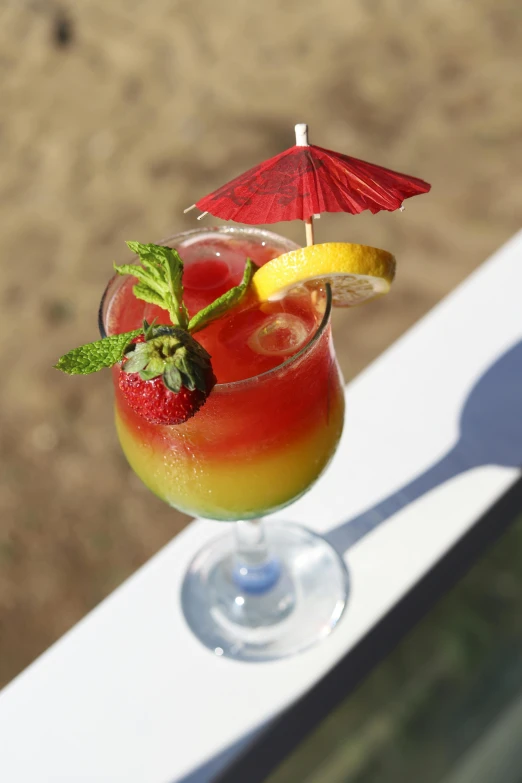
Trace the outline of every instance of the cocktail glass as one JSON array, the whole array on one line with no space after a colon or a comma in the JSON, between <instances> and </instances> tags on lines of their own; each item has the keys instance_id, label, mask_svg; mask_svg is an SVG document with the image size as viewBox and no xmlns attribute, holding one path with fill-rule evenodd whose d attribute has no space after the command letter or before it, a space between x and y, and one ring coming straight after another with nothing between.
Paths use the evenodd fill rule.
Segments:
<instances>
[{"instance_id":1,"label":"cocktail glass","mask_svg":"<svg viewBox=\"0 0 522 783\"><path fill-rule=\"evenodd\" d=\"M342 379L334 353L330 326L331 292L327 285L325 291L297 291L304 319L314 317L303 339L298 327L294 351L288 336L290 300L282 302L280 315L268 315L265 328L263 306L255 311L263 326L254 334L261 350L277 348L282 335L290 344L277 365L244 379L216 384L203 408L186 423L175 426L152 425L130 409L118 389L118 368L114 368L116 424L121 446L132 468L150 489L169 504L194 516L236 523L231 530L206 544L195 556L186 573L181 594L183 613L192 632L215 654L250 661L271 660L294 654L325 638L337 624L347 601L347 573L342 559L324 539L302 526L273 520L264 525L261 517L285 507L306 492L321 474L335 452L343 427L344 399ZM256 228L221 227L188 231L171 237L162 243L176 249L184 261L189 296L203 301L240 258L242 266L247 255L259 264L298 247L285 238ZM102 336L140 326L141 319L159 314L130 295L129 278L114 277L109 283L100 304L100 329ZM227 361L227 346L213 338L213 362ZM204 330L196 336L205 344ZM279 322L287 331L277 334Z\"/></svg>"}]
</instances>

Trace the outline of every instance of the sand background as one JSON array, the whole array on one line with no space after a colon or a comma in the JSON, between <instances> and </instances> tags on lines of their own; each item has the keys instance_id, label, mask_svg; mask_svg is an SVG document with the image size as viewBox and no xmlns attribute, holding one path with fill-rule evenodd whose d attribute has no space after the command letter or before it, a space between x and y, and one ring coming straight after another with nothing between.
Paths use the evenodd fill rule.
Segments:
<instances>
[{"instance_id":1,"label":"sand background","mask_svg":"<svg viewBox=\"0 0 522 783\"><path fill-rule=\"evenodd\" d=\"M58 3L33 0L0 0L0 244L2 257L0 350L2 359L0 422L0 682L7 682L187 524L187 519L149 494L125 464L113 430L109 374L71 380L51 369L57 357L71 347L96 338L96 309L113 260L125 259L124 239L151 241L195 225L194 216L182 216L185 206L247 168L293 144L293 123L309 122L312 142L427 179L434 186L431 194L406 202L405 213L322 217L315 241L344 240L380 246L395 252L400 266L392 295L366 308L335 313L336 344L345 378L353 377L520 227L522 195L522 7L519 0L323 0L319 2L227 0L86 0ZM285 224L273 229L302 242L302 226Z\"/></svg>"}]
</instances>

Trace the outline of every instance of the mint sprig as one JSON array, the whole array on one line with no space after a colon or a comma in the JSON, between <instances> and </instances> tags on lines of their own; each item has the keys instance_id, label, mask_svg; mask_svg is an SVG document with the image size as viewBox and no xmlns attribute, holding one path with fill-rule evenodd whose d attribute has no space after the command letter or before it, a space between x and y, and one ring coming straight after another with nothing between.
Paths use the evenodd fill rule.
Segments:
<instances>
[{"instance_id":1,"label":"mint sprig","mask_svg":"<svg viewBox=\"0 0 522 783\"><path fill-rule=\"evenodd\" d=\"M174 325L184 329L188 326L189 316L183 301L183 263L177 251L168 247L152 244L142 244L138 242L130 241L126 243L131 250L139 256L142 265L127 264L114 266L115 271L121 275L129 274L137 278L140 282L133 287L133 294L138 298L167 310L171 320Z\"/></svg>"},{"instance_id":2,"label":"mint sprig","mask_svg":"<svg viewBox=\"0 0 522 783\"><path fill-rule=\"evenodd\" d=\"M220 317L231 308L238 304L243 297L257 268L255 264L251 259L247 259L244 272L243 278L240 284L232 288L219 297L206 307L201 310L189 320L188 330L192 333L200 330L206 326L213 320Z\"/></svg>"},{"instance_id":3,"label":"mint sprig","mask_svg":"<svg viewBox=\"0 0 522 783\"><path fill-rule=\"evenodd\" d=\"M140 282L133 287L133 293L137 298L160 307L168 311L172 324L193 333L201 329L239 303L246 291L257 268L252 259L247 259L242 282L225 293L195 315L189 320L188 313L183 302L183 262L176 250L163 246L129 241L127 246L139 256L142 265L127 264L113 267L119 275L129 274L137 278Z\"/></svg>"},{"instance_id":4,"label":"mint sprig","mask_svg":"<svg viewBox=\"0 0 522 783\"><path fill-rule=\"evenodd\" d=\"M111 366L122 360L126 348L132 339L143 333L143 327L129 332L110 336L74 349L60 358L54 367L68 374L90 374L103 368Z\"/></svg>"},{"instance_id":5,"label":"mint sprig","mask_svg":"<svg viewBox=\"0 0 522 783\"><path fill-rule=\"evenodd\" d=\"M89 374L118 363L127 355L124 372L138 372L143 380L149 380L162 374L166 387L176 392L183 386L190 390L206 390L211 371L210 357L201 345L192 338L191 334L200 330L238 304L245 294L257 267L251 259L247 259L242 281L200 311L190 319L183 301L183 262L176 250L161 245L127 242L128 247L139 256L141 264L114 265L115 271L121 275L130 274L139 280L133 287L133 294L140 299L168 311L173 326L149 324L145 320L142 328L125 333L113 335L72 350L59 359L54 367L69 374ZM141 334L145 335L145 343L131 344L132 339Z\"/></svg>"}]
</instances>

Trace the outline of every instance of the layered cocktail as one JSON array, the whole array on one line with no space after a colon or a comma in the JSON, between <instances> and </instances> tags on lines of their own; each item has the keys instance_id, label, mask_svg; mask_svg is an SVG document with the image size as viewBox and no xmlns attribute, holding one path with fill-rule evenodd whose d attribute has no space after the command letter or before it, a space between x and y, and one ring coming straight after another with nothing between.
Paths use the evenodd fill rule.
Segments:
<instances>
[{"instance_id":1,"label":"layered cocktail","mask_svg":"<svg viewBox=\"0 0 522 783\"><path fill-rule=\"evenodd\" d=\"M344 398L340 374L333 350L329 322L331 299L325 290L300 287L277 302L259 303L250 291L234 309L197 333L198 342L210 353L217 384L199 413L180 425L169 426L150 423L129 406L118 385L119 367L113 369L116 398L116 423L121 445L132 468L149 488L163 500L189 514L220 520L254 519L287 505L308 489L327 464L335 450L343 425ZM259 266L295 246L270 232L228 229L187 232L166 242L177 249L184 262L184 300L190 315L206 306L241 280L247 256ZM116 277L109 285L102 304L102 334L117 334L138 328L144 319L169 324L168 312L134 297L133 277Z\"/></svg>"}]
</instances>

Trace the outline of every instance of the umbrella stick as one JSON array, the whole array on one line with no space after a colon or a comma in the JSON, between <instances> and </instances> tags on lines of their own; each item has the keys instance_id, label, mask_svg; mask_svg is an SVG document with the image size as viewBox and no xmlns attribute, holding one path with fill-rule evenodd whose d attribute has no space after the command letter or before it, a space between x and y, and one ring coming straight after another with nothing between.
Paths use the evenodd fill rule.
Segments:
<instances>
[{"instance_id":1,"label":"umbrella stick","mask_svg":"<svg viewBox=\"0 0 522 783\"><path fill-rule=\"evenodd\" d=\"M313 216L305 220L306 242L307 246L314 245L314 233Z\"/></svg>"},{"instance_id":2,"label":"umbrella stick","mask_svg":"<svg viewBox=\"0 0 522 783\"><path fill-rule=\"evenodd\" d=\"M308 125L303 123L295 124L296 146L309 146L308 137ZM309 246L314 244L314 236L313 215L311 217L305 220L306 242L308 247Z\"/></svg>"},{"instance_id":3,"label":"umbrella stick","mask_svg":"<svg viewBox=\"0 0 522 783\"><path fill-rule=\"evenodd\" d=\"M309 146L308 137L308 125L303 123L295 124L296 146Z\"/></svg>"}]
</instances>

